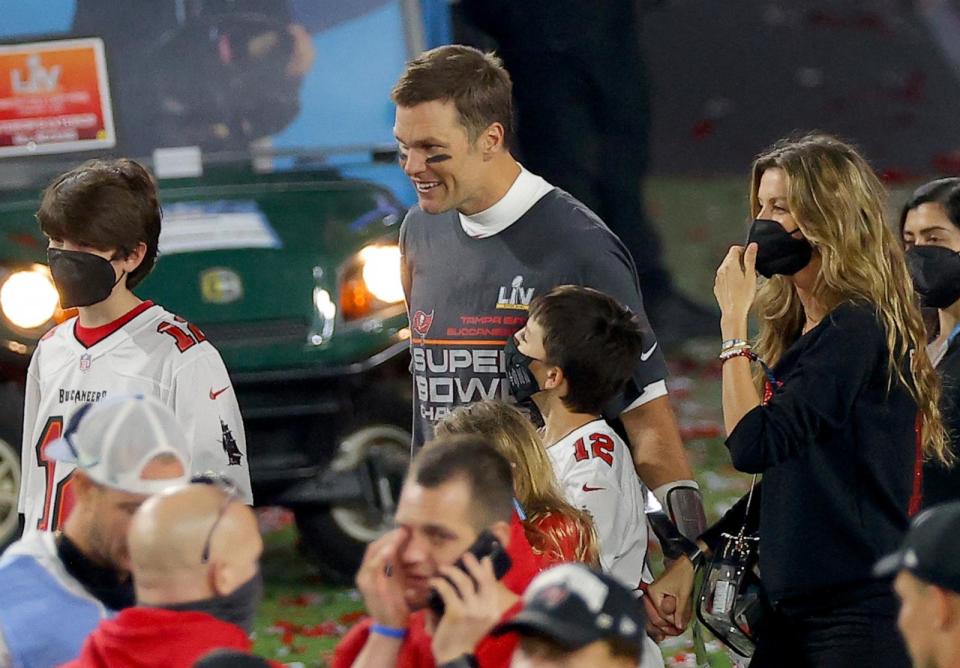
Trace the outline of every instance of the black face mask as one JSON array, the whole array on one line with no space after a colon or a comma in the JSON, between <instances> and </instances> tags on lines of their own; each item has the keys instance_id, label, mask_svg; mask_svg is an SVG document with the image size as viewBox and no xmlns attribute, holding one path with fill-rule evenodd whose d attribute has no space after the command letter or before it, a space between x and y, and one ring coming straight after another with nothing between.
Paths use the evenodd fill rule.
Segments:
<instances>
[{"instance_id":1,"label":"black face mask","mask_svg":"<svg viewBox=\"0 0 960 668\"><path fill-rule=\"evenodd\" d=\"M772 220L756 219L751 226L746 244L758 243L758 252L756 260L756 271L768 279L775 275L793 275L805 267L810 262L812 255L812 246L806 239L796 237L784 230L780 224Z\"/></svg>"},{"instance_id":2,"label":"black face mask","mask_svg":"<svg viewBox=\"0 0 960 668\"><path fill-rule=\"evenodd\" d=\"M940 309L948 307L960 299L960 254L946 247L925 245L912 247L906 254L906 259L908 270L913 280L916 292L920 295L923 306Z\"/></svg>"},{"instance_id":3,"label":"black face mask","mask_svg":"<svg viewBox=\"0 0 960 668\"><path fill-rule=\"evenodd\" d=\"M212 598L178 604L161 606L168 610L203 612L223 621L239 627L249 634L252 630L257 608L263 597L263 578L259 566L257 571L248 581L226 596L216 596Z\"/></svg>"},{"instance_id":4,"label":"black face mask","mask_svg":"<svg viewBox=\"0 0 960 668\"><path fill-rule=\"evenodd\" d=\"M61 308L85 307L101 302L109 297L114 287L123 278L125 271L118 280L111 262L91 253L48 248L48 261L53 280L59 294Z\"/></svg>"},{"instance_id":5,"label":"black face mask","mask_svg":"<svg viewBox=\"0 0 960 668\"><path fill-rule=\"evenodd\" d=\"M520 352L517 347L515 336L510 336L504 348L504 354L506 374L510 393L519 404L526 404L532 401L532 396L541 391L538 382L530 370L530 364L534 359Z\"/></svg>"}]
</instances>

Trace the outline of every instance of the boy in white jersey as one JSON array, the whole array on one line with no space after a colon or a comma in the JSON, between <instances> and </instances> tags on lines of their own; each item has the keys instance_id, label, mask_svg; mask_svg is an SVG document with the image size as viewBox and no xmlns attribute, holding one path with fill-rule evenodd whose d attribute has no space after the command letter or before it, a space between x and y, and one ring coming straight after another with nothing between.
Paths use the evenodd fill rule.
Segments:
<instances>
[{"instance_id":1,"label":"boy in white jersey","mask_svg":"<svg viewBox=\"0 0 960 668\"><path fill-rule=\"evenodd\" d=\"M42 231L49 239L48 256L50 269L64 309L76 308L79 314L52 329L40 340L29 367L26 384L22 461L23 473L18 509L25 515L24 532L59 529L72 507L71 482L74 466L46 457L45 446L58 437L80 407L119 395L144 395L156 398L173 411L187 435L194 473L221 471L239 483L247 502L252 504L244 429L231 382L219 354L199 329L149 301L142 301L131 291L155 266L161 223L161 212L156 186L150 174L135 161L121 160L93 160L60 176L45 189L37 217Z\"/></svg>"},{"instance_id":2,"label":"boy in white jersey","mask_svg":"<svg viewBox=\"0 0 960 668\"><path fill-rule=\"evenodd\" d=\"M561 286L533 300L526 326L515 335L517 353L507 352L508 379L511 367L522 363L530 371L532 398L545 420L544 441L558 478L570 503L590 511L598 531L602 568L632 588L638 587L644 570L647 536L644 508L645 491L635 471L628 447L601 415L603 406L616 396L631 375L633 362L642 350L642 331L633 314L612 298L600 292L579 286ZM511 388L519 400L524 400L524 390L511 380Z\"/></svg>"},{"instance_id":3,"label":"boy in white jersey","mask_svg":"<svg viewBox=\"0 0 960 668\"><path fill-rule=\"evenodd\" d=\"M568 502L591 513L598 534L601 569L631 589L637 590L644 576L648 535L644 510L646 491L637 475L628 446L601 415L603 407L618 395L631 375L636 358L642 352L643 334L639 321L632 312L604 293L581 286L565 285L533 299L526 324L515 336L515 346L508 345L505 359L511 392L520 402L531 398L544 418L544 443ZM661 655L653 641L647 638L642 667L663 666Z\"/></svg>"}]
</instances>

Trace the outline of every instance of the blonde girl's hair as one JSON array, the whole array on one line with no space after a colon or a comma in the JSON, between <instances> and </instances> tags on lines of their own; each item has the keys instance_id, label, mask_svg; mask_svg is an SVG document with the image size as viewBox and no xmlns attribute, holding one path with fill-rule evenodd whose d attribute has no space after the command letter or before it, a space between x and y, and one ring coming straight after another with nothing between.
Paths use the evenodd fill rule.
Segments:
<instances>
[{"instance_id":1,"label":"blonde girl's hair","mask_svg":"<svg viewBox=\"0 0 960 668\"><path fill-rule=\"evenodd\" d=\"M594 525L589 514L574 507L565 500L560 490L554 471L539 434L525 415L512 406L500 401L486 400L455 408L437 425L436 437L464 434L481 435L492 442L496 448L513 465L515 494L526 515L524 526L526 535L536 554L550 553L563 554L562 546L569 543L570 535L560 535L540 529L541 521L553 515L565 521L549 525L562 527L565 532L577 532L578 543L575 556L577 560L593 565L599 565L598 542Z\"/></svg>"},{"instance_id":2,"label":"blonde girl's hair","mask_svg":"<svg viewBox=\"0 0 960 668\"><path fill-rule=\"evenodd\" d=\"M924 326L904 258L902 244L884 220L886 192L871 167L853 147L829 135L817 133L781 140L756 159L751 173L750 207L753 218L759 213L758 190L763 173L770 168L781 168L786 176L788 206L805 238L811 243L821 258L821 269L813 287L813 296L828 312L844 301L866 301L874 306L885 330L891 386L895 379L905 384L918 407L924 455L950 464L951 457L940 413L940 383L926 352ZM755 301L760 330L755 350L771 366L800 335L805 321L802 306L789 278L777 275L761 284ZM904 371L904 360L909 360L909 377Z\"/></svg>"}]
</instances>

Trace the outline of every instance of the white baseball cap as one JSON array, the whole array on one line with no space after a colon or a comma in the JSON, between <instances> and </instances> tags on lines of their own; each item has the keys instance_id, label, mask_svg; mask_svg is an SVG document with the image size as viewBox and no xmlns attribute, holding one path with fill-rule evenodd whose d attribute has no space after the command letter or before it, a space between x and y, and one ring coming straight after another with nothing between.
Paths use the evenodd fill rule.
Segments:
<instances>
[{"instance_id":1,"label":"white baseball cap","mask_svg":"<svg viewBox=\"0 0 960 668\"><path fill-rule=\"evenodd\" d=\"M60 462L73 463L94 481L106 487L135 494L152 495L189 482L190 452L186 435L174 414L160 402L150 397L138 395L112 399L84 406L74 415L61 438L50 443L45 450L48 457ZM158 479L143 479L143 471L154 458L164 454L174 455L181 463L185 474L174 478Z\"/></svg>"}]
</instances>

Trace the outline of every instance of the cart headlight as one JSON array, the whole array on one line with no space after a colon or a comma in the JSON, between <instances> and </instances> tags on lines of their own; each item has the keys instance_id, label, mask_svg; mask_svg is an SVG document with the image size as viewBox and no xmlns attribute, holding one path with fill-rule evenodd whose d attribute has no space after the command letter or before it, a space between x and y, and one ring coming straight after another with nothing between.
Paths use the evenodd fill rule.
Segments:
<instances>
[{"instance_id":1,"label":"cart headlight","mask_svg":"<svg viewBox=\"0 0 960 668\"><path fill-rule=\"evenodd\" d=\"M22 329L33 329L42 326L53 318L58 309L59 297L48 269L40 265L35 265L29 269L13 271L0 286L0 309L7 320L15 326Z\"/></svg>"},{"instance_id":2,"label":"cart headlight","mask_svg":"<svg viewBox=\"0 0 960 668\"><path fill-rule=\"evenodd\" d=\"M340 298L341 312L345 320L355 320L371 314L383 307L400 303L404 297L401 279L399 246L393 245L374 244L363 248L347 266L342 275L340 289Z\"/></svg>"}]
</instances>

